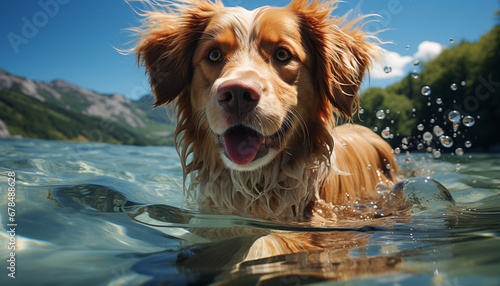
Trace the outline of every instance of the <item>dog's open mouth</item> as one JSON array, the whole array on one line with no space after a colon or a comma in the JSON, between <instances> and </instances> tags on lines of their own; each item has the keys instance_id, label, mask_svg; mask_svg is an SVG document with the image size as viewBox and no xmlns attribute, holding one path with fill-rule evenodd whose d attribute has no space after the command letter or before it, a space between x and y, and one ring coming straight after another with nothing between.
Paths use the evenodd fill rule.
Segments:
<instances>
[{"instance_id":1,"label":"dog's open mouth","mask_svg":"<svg viewBox=\"0 0 500 286\"><path fill-rule=\"evenodd\" d=\"M228 129L223 135L219 135L219 141L225 151L225 155L233 162L238 165L244 165L263 157L268 154L270 148L279 147L284 135L290 126L286 119L285 121L277 132L270 136L265 137L260 133L253 129L244 125L236 125Z\"/></svg>"}]
</instances>

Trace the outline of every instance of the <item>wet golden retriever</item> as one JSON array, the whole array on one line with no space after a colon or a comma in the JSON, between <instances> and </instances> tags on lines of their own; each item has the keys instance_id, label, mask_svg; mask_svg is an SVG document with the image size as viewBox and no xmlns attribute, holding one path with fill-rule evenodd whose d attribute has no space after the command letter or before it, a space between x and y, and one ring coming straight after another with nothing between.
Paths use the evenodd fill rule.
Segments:
<instances>
[{"instance_id":1,"label":"wet golden retriever","mask_svg":"<svg viewBox=\"0 0 500 286\"><path fill-rule=\"evenodd\" d=\"M369 200L377 197L376 184L382 184L390 188L395 180L394 173L398 168L390 147L384 140L367 128L352 124L337 126L340 119L351 120L355 111L358 91L365 73L379 53L375 37L362 31L359 18L352 20L332 15L337 1L295 0L285 7L263 7L250 11L240 7L224 7L220 1L195 0L157 7L143 13L144 23L138 30L140 37L132 52L137 52L138 60L145 65L156 100L155 106L173 103L178 121L175 133L176 146L184 169L184 180L188 190L193 194L202 208L223 212L269 219L301 221L316 219L335 221L342 214L350 214L356 201Z\"/></svg>"}]
</instances>

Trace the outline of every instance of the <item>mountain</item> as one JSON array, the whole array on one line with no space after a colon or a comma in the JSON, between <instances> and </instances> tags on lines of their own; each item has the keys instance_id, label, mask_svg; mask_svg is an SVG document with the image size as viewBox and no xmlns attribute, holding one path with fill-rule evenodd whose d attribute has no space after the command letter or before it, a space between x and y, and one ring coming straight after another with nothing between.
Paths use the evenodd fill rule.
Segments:
<instances>
[{"instance_id":1,"label":"mountain","mask_svg":"<svg viewBox=\"0 0 500 286\"><path fill-rule=\"evenodd\" d=\"M446 49L432 61L420 63L421 70L417 76L410 74L401 81L385 89L371 88L361 94L360 105L364 110L357 122L377 130L379 133L389 127L387 134L392 133L394 138L388 140L393 147L401 146L403 150L439 150L439 154L443 152L453 152L458 155L464 150L500 152L500 133L496 124L500 122L500 25L496 25L476 43L465 42L457 43Z\"/></svg>"},{"instance_id":2,"label":"mountain","mask_svg":"<svg viewBox=\"0 0 500 286\"><path fill-rule=\"evenodd\" d=\"M172 134L175 127L164 108L153 109L152 104L154 100L149 94L136 101L130 100L118 94L101 94L75 85L59 79L49 82L36 81L10 74L0 69L0 133L0 137L11 136L72 141L104 142L119 144L148 145L171 145L173 141Z\"/></svg>"}]
</instances>

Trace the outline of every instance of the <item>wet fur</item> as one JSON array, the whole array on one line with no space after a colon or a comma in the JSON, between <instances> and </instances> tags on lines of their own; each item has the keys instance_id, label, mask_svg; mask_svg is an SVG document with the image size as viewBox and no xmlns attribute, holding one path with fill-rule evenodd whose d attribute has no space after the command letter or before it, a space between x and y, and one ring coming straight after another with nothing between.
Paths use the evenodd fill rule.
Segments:
<instances>
[{"instance_id":1,"label":"wet fur","mask_svg":"<svg viewBox=\"0 0 500 286\"><path fill-rule=\"evenodd\" d=\"M337 117L352 119L357 101L357 92L365 73L379 53L374 37L361 31L360 18L349 21L344 17L331 17L337 1L328 2L295 0L283 8L265 7L249 12L241 8L224 8L221 2L194 0L179 4L171 4L143 13L144 23L138 30L140 37L134 51L149 73L152 90L156 97L156 106L173 103L178 121L175 133L175 140L184 170L184 179L188 192L196 198L202 208L262 218L288 220L307 220L318 217L336 221L335 205L346 209L358 199L377 198L375 186L381 182L391 186L395 180L393 172L398 169L389 145L377 135L367 128L351 124L336 127ZM287 114L291 116L290 129L280 140L280 149L268 164L244 171L228 168L221 158L214 133L229 124L210 99L220 78L240 69L242 65L251 65L249 76L264 81L270 95L260 102L252 120L258 123L261 133L267 136L277 131ZM285 66L272 65L264 52L274 48L281 34L286 34L287 47L294 52L293 62ZM221 67L212 68L204 62L208 48L214 41L227 53L227 59ZM244 37L251 38L251 42L243 42Z\"/></svg>"}]
</instances>

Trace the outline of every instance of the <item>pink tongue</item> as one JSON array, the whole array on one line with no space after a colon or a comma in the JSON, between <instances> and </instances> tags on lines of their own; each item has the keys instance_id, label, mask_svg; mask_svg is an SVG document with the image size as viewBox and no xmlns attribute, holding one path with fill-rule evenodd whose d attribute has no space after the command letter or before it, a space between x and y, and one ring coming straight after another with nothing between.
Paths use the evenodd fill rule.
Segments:
<instances>
[{"instance_id":1,"label":"pink tongue","mask_svg":"<svg viewBox=\"0 0 500 286\"><path fill-rule=\"evenodd\" d=\"M229 130L224 136L224 142L227 154L233 162L239 165L244 165L250 163L255 157L261 145L264 141L264 137L252 130L248 128L242 127L236 127Z\"/></svg>"}]
</instances>

